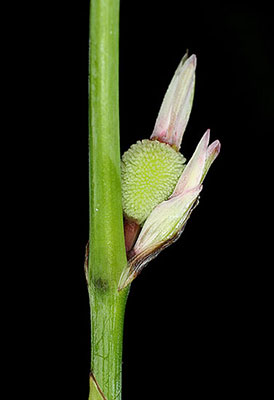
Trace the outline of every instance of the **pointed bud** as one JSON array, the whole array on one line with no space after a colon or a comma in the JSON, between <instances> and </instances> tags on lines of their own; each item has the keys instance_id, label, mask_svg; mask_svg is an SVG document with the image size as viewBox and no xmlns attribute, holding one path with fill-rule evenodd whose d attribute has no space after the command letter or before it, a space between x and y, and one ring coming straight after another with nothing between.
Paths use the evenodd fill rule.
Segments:
<instances>
[{"instance_id":1,"label":"pointed bud","mask_svg":"<svg viewBox=\"0 0 274 400\"><path fill-rule=\"evenodd\" d=\"M184 192L198 185L201 181L205 165L208 144L209 142L210 132L208 129L200 141L195 151L183 172L174 190L173 195L175 196L180 193Z\"/></svg>"},{"instance_id":2,"label":"pointed bud","mask_svg":"<svg viewBox=\"0 0 274 400\"><path fill-rule=\"evenodd\" d=\"M220 152L221 146L219 140L215 140L208 148L207 151L206 160L202 177L201 181L202 183L209 169L213 162L216 158Z\"/></svg>"},{"instance_id":3,"label":"pointed bud","mask_svg":"<svg viewBox=\"0 0 274 400\"><path fill-rule=\"evenodd\" d=\"M154 209L146 221L131 253L131 258L128 265L122 274L119 285L119 290L120 290L127 286L140 273L147 263L157 256L162 250L178 239L194 207L199 194L203 187L200 185L193 189L163 202L156 207Z\"/></svg>"},{"instance_id":4,"label":"pointed bud","mask_svg":"<svg viewBox=\"0 0 274 400\"><path fill-rule=\"evenodd\" d=\"M187 59L187 53L183 58L178 67L169 86L160 109L153 132L150 139L155 139L173 146L179 151L181 144L184 132L188 122L192 106L195 82L196 57L194 54Z\"/></svg>"},{"instance_id":5,"label":"pointed bud","mask_svg":"<svg viewBox=\"0 0 274 400\"><path fill-rule=\"evenodd\" d=\"M220 142L217 140L209 146L208 145L210 137L210 130L208 129L201 139L192 157L188 163L181 176L173 192L172 197L192 189L193 188L202 183L211 165L219 153L220 151Z\"/></svg>"}]
</instances>

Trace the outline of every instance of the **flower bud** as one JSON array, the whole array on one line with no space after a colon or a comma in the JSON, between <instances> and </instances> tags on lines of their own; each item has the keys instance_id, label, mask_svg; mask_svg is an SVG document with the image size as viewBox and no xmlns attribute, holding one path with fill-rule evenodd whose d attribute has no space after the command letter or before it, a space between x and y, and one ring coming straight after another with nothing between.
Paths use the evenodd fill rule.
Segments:
<instances>
[{"instance_id":1,"label":"flower bud","mask_svg":"<svg viewBox=\"0 0 274 400\"><path fill-rule=\"evenodd\" d=\"M128 258L128 263L121 276L119 284L119 291L127 286L141 271L150 260L156 257L158 253L178 239L183 230L192 211L198 203L199 195L202 189L202 183L211 165L219 153L221 143L217 140L209 146L210 131L208 129L201 139L192 157L186 166L184 165L185 159L179 152L183 135L191 112L195 81L196 55L187 58L186 54L179 65L169 86L160 109L153 132L149 140L144 140L132 146L124 155L122 159L122 182L123 206L125 217L125 241ZM139 227L144 224L141 231Z\"/></svg>"},{"instance_id":2,"label":"flower bud","mask_svg":"<svg viewBox=\"0 0 274 400\"><path fill-rule=\"evenodd\" d=\"M154 209L146 221L131 253L131 258L120 279L119 286L119 290L120 290L127 286L140 273L147 263L157 256L162 250L178 239L193 209L199 194L202 189L201 185L183 194L179 195L161 203L156 207Z\"/></svg>"},{"instance_id":3,"label":"flower bud","mask_svg":"<svg viewBox=\"0 0 274 400\"><path fill-rule=\"evenodd\" d=\"M153 132L150 138L159 140L161 142L167 143L179 150L180 148L184 132L188 122L192 106L194 94L196 62L196 56L192 55L188 59L186 54L181 61L175 73L166 93L157 118Z\"/></svg>"}]
</instances>

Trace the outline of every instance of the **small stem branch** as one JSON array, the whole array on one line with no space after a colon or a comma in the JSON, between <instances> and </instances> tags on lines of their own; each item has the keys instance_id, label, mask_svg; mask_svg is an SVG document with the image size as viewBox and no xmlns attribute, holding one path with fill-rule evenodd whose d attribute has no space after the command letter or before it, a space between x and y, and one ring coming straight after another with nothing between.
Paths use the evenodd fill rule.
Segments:
<instances>
[{"instance_id":1,"label":"small stem branch","mask_svg":"<svg viewBox=\"0 0 274 400\"><path fill-rule=\"evenodd\" d=\"M118 292L117 288L121 273L127 262L126 257L124 238L121 193L120 166L119 117L118 80L119 35L119 0L91 0L90 13L89 81L89 165L90 173L89 177L90 195L90 226L87 276L90 300L91 320L91 371L94 378L91 382L90 399L103 399L101 392L107 400L121 399L121 373L123 328L124 312L128 290Z\"/></svg>"}]
</instances>

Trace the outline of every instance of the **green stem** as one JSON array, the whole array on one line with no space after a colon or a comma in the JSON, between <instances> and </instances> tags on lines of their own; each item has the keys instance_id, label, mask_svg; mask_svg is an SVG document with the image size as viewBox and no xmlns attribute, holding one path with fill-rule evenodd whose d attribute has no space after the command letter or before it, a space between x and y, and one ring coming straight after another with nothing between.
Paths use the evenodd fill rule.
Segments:
<instances>
[{"instance_id":1,"label":"green stem","mask_svg":"<svg viewBox=\"0 0 274 400\"><path fill-rule=\"evenodd\" d=\"M91 0L90 13L89 81L89 125L90 213L90 226L88 264L87 276L90 301L91 321L91 369L92 375L89 399L93 400L106 398L108 400L121 399L121 379L122 345L124 313L128 290L118 292L117 288L121 273L127 262L124 241L121 193L120 168L119 115L118 80L119 36L119 0Z\"/></svg>"}]
</instances>

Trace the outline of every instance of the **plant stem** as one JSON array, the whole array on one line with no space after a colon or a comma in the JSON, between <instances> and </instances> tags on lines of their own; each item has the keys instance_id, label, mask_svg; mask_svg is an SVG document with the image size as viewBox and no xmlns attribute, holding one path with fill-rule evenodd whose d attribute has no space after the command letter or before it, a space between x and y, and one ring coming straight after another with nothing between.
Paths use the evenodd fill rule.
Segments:
<instances>
[{"instance_id":1,"label":"plant stem","mask_svg":"<svg viewBox=\"0 0 274 400\"><path fill-rule=\"evenodd\" d=\"M104 399L108 400L121 399L121 379L122 345L124 313L128 290L118 292L117 288L121 273L127 262L124 242L120 172L119 110L118 84L119 60L119 0L91 0L90 11L89 75L89 151L90 225L88 263L88 269L87 274L91 316L91 371L92 375L89 400Z\"/></svg>"}]
</instances>

